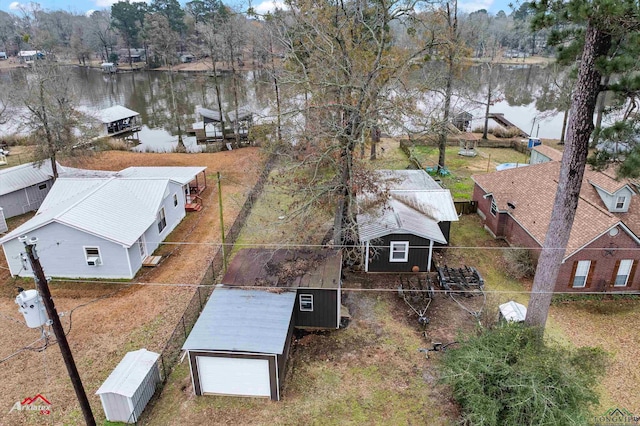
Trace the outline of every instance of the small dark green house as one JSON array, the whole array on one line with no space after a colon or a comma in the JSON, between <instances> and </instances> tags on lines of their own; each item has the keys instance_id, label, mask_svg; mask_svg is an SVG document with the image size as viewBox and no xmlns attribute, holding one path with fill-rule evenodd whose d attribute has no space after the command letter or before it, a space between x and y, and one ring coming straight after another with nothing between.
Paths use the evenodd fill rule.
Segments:
<instances>
[{"instance_id":1,"label":"small dark green house","mask_svg":"<svg viewBox=\"0 0 640 426\"><path fill-rule=\"evenodd\" d=\"M451 222L459 219L449 190L441 188L424 170L376 170L378 187L388 195L382 202L374 195L361 194L358 198L358 212L357 217L359 241L362 246L364 272L402 273L431 271L433 249L448 244Z\"/></svg>"},{"instance_id":2,"label":"small dark green house","mask_svg":"<svg viewBox=\"0 0 640 426\"><path fill-rule=\"evenodd\" d=\"M240 250L233 258L221 283L228 286L240 286L252 288L265 287L265 291L296 290L296 297L293 314L294 326L298 328L338 329L340 325L341 315L341 275L342 257L340 251L328 249L265 249L254 248Z\"/></svg>"}]
</instances>

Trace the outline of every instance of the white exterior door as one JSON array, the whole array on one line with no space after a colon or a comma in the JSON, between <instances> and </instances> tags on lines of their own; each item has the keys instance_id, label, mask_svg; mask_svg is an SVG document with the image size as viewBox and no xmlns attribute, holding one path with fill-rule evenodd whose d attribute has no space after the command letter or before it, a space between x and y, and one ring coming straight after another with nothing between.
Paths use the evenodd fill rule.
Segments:
<instances>
[{"instance_id":1,"label":"white exterior door","mask_svg":"<svg viewBox=\"0 0 640 426\"><path fill-rule=\"evenodd\" d=\"M138 241L139 248L142 261L144 261L148 255L146 246L146 242L143 234Z\"/></svg>"},{"instance_id":2,"label":"white exterior door","mask_svg":"<svg viewBox=\"0 0 640 426\"><path fill-rule=\"evenodd\" d=\"M202 394L216 394L248 396L271 397L271 392L269 369L269 363L268 359L234 358L198 356L196 358Z\"/></svg>"}]
</instances>

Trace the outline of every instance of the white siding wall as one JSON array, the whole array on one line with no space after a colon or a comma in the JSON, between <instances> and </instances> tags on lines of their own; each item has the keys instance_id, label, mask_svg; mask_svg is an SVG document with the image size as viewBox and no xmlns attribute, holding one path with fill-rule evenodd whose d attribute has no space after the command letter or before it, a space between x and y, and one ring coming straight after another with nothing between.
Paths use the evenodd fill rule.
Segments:
<instances>
[{"instance_id":1,"label":"white siding wall","mask_svg":"<svg viewBox=\"0 0 640 426\"><path fill-rule=\"evenodd\" d=\"M38 209L51 188L52 184L51 180L41 183L46 184L46 188L40 190L38 184L0 196L0 205L4 210L5 218L8 218L20 215L30 211L34 211Z\"/></svg>"},{"instance_id":2,"label":"white siding wall","mask_svg":"<svg viewBox=\"0 0 640 426\"><path fill-rule=\"evenodd\" d=\"M596 189L607 209L611 212L618 212L627 211L631 200L631 196L634 195L628 188L624 188L611 195L604 191L603 191L596 187ZM623 196L627 198L625 206L626 210L616 210L616 204L618 196Z\"/></svg>"},{"instance_id":3,"label":"white siding wall","mask_svg":"<svg viewBox=\"0 0 640 426\"><path fill-rule=\"evenodd\" d=\"M56 223L52 223L27 234L28 238L37 237L38 241L36 248L46 275L53 277L82 278L133 278L129 270L129 264L127 258L127 250L123 246L66 226ZM24 245L16 239L6 242L3 246L7 256L12 275L32 276L31 270L22 270L20 255L24 250ZM84 250L85 246L99 247L102 265L96 266L87 265Z\"/></svg>"}]
</instances>

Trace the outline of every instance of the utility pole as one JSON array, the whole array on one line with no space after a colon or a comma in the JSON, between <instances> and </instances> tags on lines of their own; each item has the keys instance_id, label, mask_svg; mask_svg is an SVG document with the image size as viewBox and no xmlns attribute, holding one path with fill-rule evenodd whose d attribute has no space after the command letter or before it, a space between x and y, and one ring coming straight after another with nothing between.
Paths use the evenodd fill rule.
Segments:
<instances>
[{"instance_id":1,"label":"utility pole","mask_svg":"<svg viewBox=\"0 0 640 426\"><path fill-rule=\"evenodd\" d=\"M73 358L66 336L49 290L48 283L38 257L35 247L38 238L32 238L27 241L27 236L23 236L18 239L25 245L26 253L31 265L36 283L46 309L47 314L52 323L52 327L63 357L65 364L83 413L85 422L89 426L95 426L96 424L90 405Z\"/></svg>"}]
</instances>

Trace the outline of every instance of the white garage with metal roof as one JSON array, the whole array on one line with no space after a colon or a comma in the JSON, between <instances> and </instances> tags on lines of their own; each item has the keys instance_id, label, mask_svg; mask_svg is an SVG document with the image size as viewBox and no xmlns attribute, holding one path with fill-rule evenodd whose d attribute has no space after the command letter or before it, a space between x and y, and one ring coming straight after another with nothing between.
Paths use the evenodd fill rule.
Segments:
<instances>
[{"instance_id":1,"label":"white garage with metal roof","mask_svg":"<svg viewBox=\"0 0 640 426\"><path fill-rule=\"evenodd\" d=\"M267 397L273 400L279 400L281 384L284 377L285 367L293 332L293 311L296 299L296 292L285 291L277 293L260 290L253 290L225 287L219 284L213 292L185 343L182 349L187 351L190 364L193 387L195 395L209 394L260 397Z\"/></svg>"}]
</instances>

